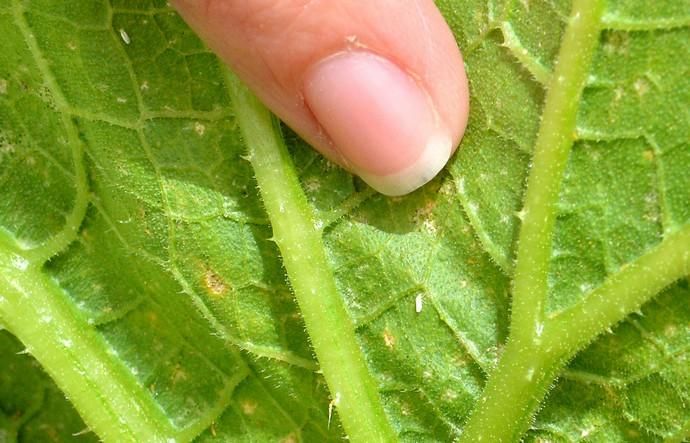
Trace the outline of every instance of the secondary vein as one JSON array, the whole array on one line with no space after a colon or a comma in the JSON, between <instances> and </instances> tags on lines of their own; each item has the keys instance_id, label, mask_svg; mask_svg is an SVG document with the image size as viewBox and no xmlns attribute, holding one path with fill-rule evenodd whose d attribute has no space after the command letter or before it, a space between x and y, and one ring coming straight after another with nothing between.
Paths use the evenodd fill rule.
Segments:
<instances>
[{"instance_id":1,"label":"secondary vein","mask_svg":"<svg viewBox=\"0 0 690 443\"><path fill-rule=\"evenodd\" d=\"M71 152L74 171L75 198L72 209L65 217L65 223L62 229L39 246L28 248L23 255L35 265L42 264L63 250L77 238L78 230L86 215L89 201L89 190L83 156L83 146L78 134L78 130L70 115L70 109L66 99L46 61L30 28L24 16L24 11L20 2L14 2L13 8L14 20L21 32L25 42L47 87L50 92L66 132Z\"/></svg>"},{"instance_id":2,"label":"secondary vein","mask_svg":"<svg viewBox=\"0 0 690 443\"><path fill-rule=\"evenodd\" d=\"M690 273L690 224L668 236L665 240L648 252L632 262L625 265L616 273L607 278L605 282L572 307L555 315L547 321L548 346L566 351L573 349L579 349L588 343L604 330L614 325L639 308L652 297L660 292L670 283Z\"/></svg>"}]
</instances>

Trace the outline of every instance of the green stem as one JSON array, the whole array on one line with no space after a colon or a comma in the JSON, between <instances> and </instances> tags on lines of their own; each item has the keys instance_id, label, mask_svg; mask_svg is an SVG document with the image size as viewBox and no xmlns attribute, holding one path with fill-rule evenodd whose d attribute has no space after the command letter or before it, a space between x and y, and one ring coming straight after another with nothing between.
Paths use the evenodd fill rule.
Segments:
<instances>
[{"instance_id":1,"label":"green stem","mask_svg":"<svg viewBox=\"0 0 690 443\"><path fill-rule=\"evenodd\" d=\"M490 376L481 398L463 430L462 441L469 442L485 441L496 442L516 441L528 429L531 418L564 361L563 356L542 345L542 336L546 331L543 316L547 290L547 279L556 214L556 206L566 165L574 139L576 117L580 98L598 40L604 0L575 0L559 53L554 72L550 80L525 195L514 276L511 334L498 366Z\"/></svg>"},{"instance_id":2,"label":"green stem","mask_svg":"<svg viewBox=\"0 0 690 443\"><path fill-rule=\"evenodd\" d=\"M670 283L690 273L690 224L672 234L648 253L628 264L572 307L555 315L547 321L543 342L546 347L565 349L581 349L604 330L624 319L628 314L637 310L653 295L658 293Z\"/></svg>"},{"instance_id":3,"label":"green stem","mask_svg":"<svg viewBox=\"0 0 690 443\"><path fill-rule=\"evenodd\" d=\"M540 330L547 289L547 274L556 214L556 205L559 195L564 171L575 136L575 122L580 96L586 80L594 50L597 46L603 4L603 0L575 0L569 23L564 35L555 70L551 79L543 111L543 117L536 143L532 166L528 179L523 212L523 221L519 236L513 291L513 313L511 324L513 337L523 340L534 339Z\"/></svg>"},{"instance_id":4,"label":"green stem","mask_svg":"<svg viewBox=\"0 0 690 443\"><path fill-rule=\"evenodd\" d=\"M7 231L0 226L0 249L7 252L18 253L22 253L22 249L17 243L16 239Z\"/></svg>"},{"instance_id":5,"label":"green stem","mask_svg":"<svg viewBox=\"0 0 690 443\"><path fill-rule=\"evenodd\" d=\"M89 427L104 441L133 442L160 442L175 441L175 432L163 412L146 389L140 385L126 367L118 360L116 355L109 353L109 346L68 299L59 286L41 270L40 263L30 262L27 258L2 249L0 253L0 318L12 333L27 346L28 350L51 376L76 407Z\"/></svg>"},{"instance_id":6,"label":"green stem","mask_svg":"<svg viewBox=\"0 0 690 443\"><path fill-rule=\"evenodd\" d=\"M479 401L463 430L460 441L471 443L481 442L500 443L517 442L528 429L533 415L562 366L554 354L545 352L543 348L536 349L516 341L508 343L497 366L492 373Z\"/></svg>"},{"instance_id":7,"label":"green stem","mask_svg":"<svg viewBox=\"0 0 690 443\"><path fill-rule=\"evenodd\" d=\"M262 198L273 228L273 238L278 246L316 355L344 427L352 442L382 442L395 441L396 437L386 418L376 385L369 372L354 332L354 325L337 290L334 278L326 257L321 232L314 226L313 213L301 188L289 154L283 142L278 124L269 112L240 82L234 75L228 74L228 85L235 107L235 111L248 148L248 158L254 169Z\"/></svg>"},{"instance_id":8,"label":"green stem","mask_svg":"<svg viewBox=\"0 0 690 443\"><path fill-rule=\"evenodd\" d=\"M661 291L664 287L690 272L690 225L681 230L671 235L654 249L626 266L607 280L575 306L547 320L540 341L522 342L514 339L509 341L498 365L491 376L475 411L463 431L462 440L468 442L486 441L491 442L517 442L529 426L530 420L554 379L566 362L601 333L617 323Z\"/></svg>"}]
</instances>

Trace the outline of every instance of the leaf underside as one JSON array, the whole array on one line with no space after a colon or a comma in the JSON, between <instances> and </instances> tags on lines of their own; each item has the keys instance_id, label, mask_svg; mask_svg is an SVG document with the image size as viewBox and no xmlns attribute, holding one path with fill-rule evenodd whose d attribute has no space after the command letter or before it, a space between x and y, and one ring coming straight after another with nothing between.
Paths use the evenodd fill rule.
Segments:
<instances>
[{"instance_id":1,"label":"leaf underside","mask_svg":"<svg viewBox=\"0 0 690 443\"><path fill-rule=\"evenodd\" d=\"M329 393L315 361L256 187L220 65L164 1L0 1L0 252L30 249L78 233L39 270L57 285L56 295L77 310L113 358L163 412L172 430L192 429L198 441L227 438L233 441L340 441L344 434L336 415L329 425ZM403 441L450 441L460 434L508 335L511 279L525 179L540 122L543 99L571 6L567 0L468 2L442 0L438 2L463 51L472 93L470 125L460 148L444 174L410 196L392 199L377 195L358 180L319 157L286 127L286 140L317 222L323 229L326 252L390 422ZM690 65L690 1L610 0L607 5L600 41L578 111L575 140L561 191L549 275L548 312L557 312L577 303L606 278L690 222ZM690 287L682 279L578 355L564 370L535 419L527 441L655 441L678 438L690 421ZM0 332L0 441L66 441L86 427L59 391L9 332ZM13 322L44 323L44 334L58 334L49 319L25 318ZM88 205L83 221L70 219L78 205ZM8 282L23 269L0 268ZM86 172L87 193L80 192L80 169ZM0 326L4 303L13 303L0 290ZM50 373L60 387L60 374Z\"/></svg>"}]
</instances>

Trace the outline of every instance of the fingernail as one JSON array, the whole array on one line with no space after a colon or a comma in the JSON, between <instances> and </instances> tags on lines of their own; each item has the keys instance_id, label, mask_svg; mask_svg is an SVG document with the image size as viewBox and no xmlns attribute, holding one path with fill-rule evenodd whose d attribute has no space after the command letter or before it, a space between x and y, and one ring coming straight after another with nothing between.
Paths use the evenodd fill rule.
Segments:
<instances>
[{"instance_id":1,"label":"fingernail","mask_svg":"<svg viewBox=\"0 0 690 443\"><path fill-rule=\"evenodd\" d=\"M391 61L369 52L351 51L337 54L322 60L307 73L304 86L305 99L313 114L346 162L348 167L379 192L392 196L404 195L420 187L432 179L445 165L450 157L452 141L449 132L440 122L429 96L412 77Z\"/></svg>"}]
</instances>

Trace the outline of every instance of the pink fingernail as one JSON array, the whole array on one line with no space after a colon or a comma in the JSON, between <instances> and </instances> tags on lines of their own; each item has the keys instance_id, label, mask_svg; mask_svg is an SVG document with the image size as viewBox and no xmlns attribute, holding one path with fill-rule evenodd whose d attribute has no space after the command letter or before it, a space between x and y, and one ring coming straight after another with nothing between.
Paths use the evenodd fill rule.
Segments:
<instances>
[{"instance_id":1,"label":"pink fingernail","mask_svg":"<svg viewBox=\"0 0 690 443\"><path fill-rule=\"evenodd\" d=\"M445 165L450 157L452 141L449 132L440 122L429 96L412 77L389 60L369 52L360 51L338 53L320 62L308 72L304 91L307 104L350 168L375 189L384 194L394 196L408 194L431 180Z\"/></svg>"}]
</instances>

